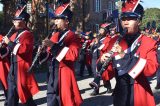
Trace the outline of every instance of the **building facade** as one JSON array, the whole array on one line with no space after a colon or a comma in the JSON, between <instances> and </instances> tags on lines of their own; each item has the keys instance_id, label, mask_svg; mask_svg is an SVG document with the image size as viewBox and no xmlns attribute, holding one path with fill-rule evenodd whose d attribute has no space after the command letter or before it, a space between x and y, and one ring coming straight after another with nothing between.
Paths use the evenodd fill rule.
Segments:
<instances>
[{"instance_id":1,"label":"building facade","mask_svg":"<svg viewBox=\"0 0 160 106\"><path fill-rule=\"evenodd\" d=\"M106 19L112 12L115 8L115 0L81 0L84 2L76 3L81 5L82 6L78 7L78 10L73 11L77 14L75 15L76 19L75 22L79 22L82 24L80 24L81 26L77 28L83 29L81 30L86 31L92 30L93 32L97 32L99 30L99 26L106 21Z\"/></svg>"},{"instance_id":2,"label":"building facade","mask_svg":"<svg viewBox=\"0 0 160 106\"><path fill-rule=\"evenodd\" d=\"M115 9L115 0L70 0L71 2L71 10L73 11L74 15L73 20L71 26L72 29L82 31L86 31L93 30L91 31L96 32L99 30L99 26L104 22L105 22L106 18L111 14L111 11ZM29 0L31 3L31 5L32 9L26 9L31 12L31 28L33 31L38 33L38 35L41 33L46 33L41 31L41 29L45 29L46 25L45 24L45 18L39 16L40 13L45 11L45 0ZM15 11L16 2L19 0L13 0L12 3L6 2L2 3L4 4L4 9L3 7L4 13L4 25L7 25L8 27L8 21L10 25L12 19L5 18L11 16L12 16ZM55 5L56 0L48 0L54 5Z\"/></svg>"}]
</instances>

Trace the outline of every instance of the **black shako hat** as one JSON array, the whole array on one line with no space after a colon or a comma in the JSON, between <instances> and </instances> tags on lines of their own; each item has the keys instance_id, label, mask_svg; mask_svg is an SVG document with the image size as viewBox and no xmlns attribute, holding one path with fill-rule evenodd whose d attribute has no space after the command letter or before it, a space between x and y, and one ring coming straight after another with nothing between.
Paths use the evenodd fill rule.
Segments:
<instances>
[{"instance_id":1,"label":"black shako hat","mask_svg":"<svg viewBox=\"0 0 160 106\"><path fill-rule=\"evenodd\" d=\"M69 8L69 3L65 3L67 4L62 4L61 6L57 7L55 11L54 12L54 17L52 18L58 19L56 18L65 19L69 19L67 20L71 21L73 13L72 12Z\"/></svg>"},{"instance_id":2,"label":"black shako hat","mask_svg":"<svg viewBox=\"0 0 160 106\"><path fill-rule=\"evenodd\" d=\"M22 20L26 22L28 22L30 17L30 16L27 12L23 11L22 11L20 14L18 10L18 14L16 11L15 18L14 16L13 20Z\"/></svg>"},{"instance_id":3,"label":"black shako hat","mask_svg":"<svg viewBox=\"0 0 160 106\"><path fill-rule=\"evenodd\" d=\"M127 18L128 17L133 18L142 19L144 12L144 7L143 9L142 5L139 4L140 0L127 0L122 6L122 11L121 18Z\"/></svg>"}]
</instances>

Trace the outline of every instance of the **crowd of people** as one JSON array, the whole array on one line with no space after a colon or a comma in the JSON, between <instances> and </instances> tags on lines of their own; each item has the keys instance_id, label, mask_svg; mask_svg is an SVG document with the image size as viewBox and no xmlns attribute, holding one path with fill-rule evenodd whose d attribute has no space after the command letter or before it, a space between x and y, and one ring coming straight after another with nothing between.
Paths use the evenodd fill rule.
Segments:
<instances>
[{"instance_id":1,"label":"crowd of people","mask_svg":"<svg viewBox=\"0 0 160 106\"><path fill-rule=\"evenodd\" d=\"M84 33L76 33L69 28L73 14L69 7L69 3L61 4L55 9L53 18L54 22L54 29L50 38L46 38L42 41L42 45L38 47L38 60L39 64L48 61L49 63L49 69L47 85L47 106L80 106L83 101L77 83L75 72L75 62L79 62L80 66L78 72L80 77L84 77L85 65L88 72L88 77L93 77L93 81L88 83L93 90L93 92L89 95L94 96L99 95L100 81L103 80L103 86L107 89L105 93L112 93L114 106L156 106L155 101L147 77L152 76L157 72L157 82L156 89L160 89L160 76L159 72L160 52L160 45L159 41L160 33L157 29L154 20L152 26L147 27L141 32L140 27L144 11L143 7L139 4L139 0L127 0L123 5L119 19L120 23L119 24L122 28L117 33L117 24L113 19L112 15L107 18L106 22L101 24L98 34L93 34L93 31L88 31ZM4 91L5 97L6 97L4 105L7 106L18 106L19 98L23 105L30 106L37 106L32 97L39 92L39 88L33 72L29 71L30 67L32 64L33 56L34 36L27 26L30 17L24 8L24 4L22 4L17 10L13 20L13 29L15 30L13 34L9 36L0 36L0 62L1 74L0 78ZM112 88L110 80L114 77L116 80L115 88ZM95 62L92 60L93 56L97 57ZM97 66L92 66L93 61Z\"/></svg>"}]
</instances>

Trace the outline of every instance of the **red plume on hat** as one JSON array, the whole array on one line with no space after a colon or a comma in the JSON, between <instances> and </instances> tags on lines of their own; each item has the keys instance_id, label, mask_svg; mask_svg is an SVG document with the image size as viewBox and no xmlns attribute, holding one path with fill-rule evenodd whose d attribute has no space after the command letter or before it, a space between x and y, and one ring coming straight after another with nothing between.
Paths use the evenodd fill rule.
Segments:
<instances>
[{"instance_id":1,"label":"red plume on hat","mask_svg":"<svg viewBox=\"0 0 160 106\"><path fill-rule=\"evenodd\" d=\"M55 15L57 15L57 16L62 14L67 8L69 5L69 3L65 3L67 4L63 4L56 9L55 11Z\"/></svg>"},{"instance_id":2,"label":"red plume on hat","mask_svg":"<svg viewBox=\"0 0 160 106\"><path fill-rule=\"evenodd\" d=\"M28 21L30 17L30 16L26 11L25 13L26 4L24 2L21 4L19 4L17 10L13 19L14 20L22 20L26 22L28 22Z\"/></svg>"},{"instance_id":3,"label":"red plume on hat","mask_svg":"<svg viewBox=\"0 0 160 106\"><path fill-rule=\"evenodd\" d=\"M122 11L123 12L134 12L136 8L140 1L141 0L128 0L123 4Z\"/></svg>"},{"instance_id":4,"label":"red plume on hat","mask_svg":"<svg viewBox=\"0 0 160 106\"><path fill-rule=\"evenodd\" d=\"M64 18L69 20L70 21L72 17L72 13L70 9L69 8L69 4L71 3L65 3L67 4L63 4L56 8L55 13L54 11L55 16L52 18L60 18L64 19Z\"/></svg>"},{"instance_id":5,"label":"red plume on hat","mask_svg":"<svg viewBox=\"0 0 160 106\"><path fill-rule=\"evenodd\" d=\"M87 35L88 35L92 33L92 31L89 31L84 34Z\"/></svg>"},{"instance_id":6,"label":"red plume on hat","mask_svg":"<svg viewBox=\"0 0 160 106\"><path fill-rule=\"evenodd\" d=\"M144 13L144 9L143 9L142 5L138 4L140 3L140 0L128 0L124 2L122 6L122 11L121 18L130 17L136 18L140 18L141 19Z\"/></svg>"},{"instance_id":7,"label":"red plume on hat","mask_svg":"<svg viewBox=\"0 0 160 106\"><path fill-rule=\"evenodd\" d=\"M100 27L103 28L109 27L108 26L112 23L103 23L103 25L102 23Z\"/></svg>"},{"instance_id":8,"label":"red plume on hat","mask_svg":"<svg viewBox=\"0 0 160 106\"><path fill-rule=\"evenodd\" d=\"M17 9L17 10L15 14L15 17L21 16L20 15L24 10L26 7L26 5L23 6L18 8Z\"/></svg>"}]
</instances>

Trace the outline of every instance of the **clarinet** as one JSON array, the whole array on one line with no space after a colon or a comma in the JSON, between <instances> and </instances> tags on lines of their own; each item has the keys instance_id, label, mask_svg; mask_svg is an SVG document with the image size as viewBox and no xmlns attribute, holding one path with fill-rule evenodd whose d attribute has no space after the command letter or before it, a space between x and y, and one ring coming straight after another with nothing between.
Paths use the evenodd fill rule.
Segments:
<instances>
[{"instance_id":1,"label":"clarinet","mask_svg":"<svg viewBox=\"0 0 160 106\"><path fill-rule=\"evenodd\" d=\"M111 61L114 54L114 53L112 50L111 52L112 48L108 53L110 54L110 58L109 56L108 58L102 65L99 71L97 76L94 78L93 83L92 81L89 85L92 87L94 87L98 89L98 86L100 82L101 76L108 66L110 62ZM115 44L119 44L123 38L126 34L128 30L126 27L121 34L120 34L118 38L114 44L115 46Z\"/></svg>"},{"instance_id":2,"label":"clarinet","mask_svg":"<svg viewBox=\"0 0 160 106\"><path fill-rule=\"evenodd\" d=\"M103 72L104 72L108 65L110 61L111 61L114 54L114 52L110 50L108 53L110 54L110 56L103 64L99 72L100 72L101 76ZM128 30L126 29L128 28L125 28L122 33L123 34L120 34L118 38L114 44L115 46L115 44L119 44L122 39L126 34Z\"/></svg>"},{"instance_id":3,"label":"clarinet","mask_svg":"<svg viewBox=\"0 0 160 106\"><path fill-rule=\"evenodd\" d=\"M13 25L5 36L8 36L6 37L10 38L12 30L13 31L15 27L14 25ZM26 8L27 4L25 4L22 8L21 6L20 12L18 16L20 16L24 9ZM2 47L5 42L2 40L2 42L0 42L0 48L2 48Z\"/></svg>"},{"instance_id":4,"label":"clarinet","mask_svg":"<svg viewBox=\"0 0 160 106\"><path fill-rule=\"evenodd\" d=\"M33 70L35 66L35 65L37 62L40 56L40 55L42 52L46 47L45 45L39 45L38 49L39 48L42 48L38 51L37 52L35 56L29 69L28 72L33 72ZM52 34L50 34L49 34L45 39L49 38L48 39L52 36L50 35L53 35L53 33L58 32L57 31L57 26L55 24L54 29L54 30Z\"/></svg>"},{"instance_id":5,"label":"clarinet","mask_svg":"<svg viewBox=\"0 0 160 106\"><path fill-rule=\"evenodd\" d=\"M13 25L5 36L7 36L9 39L11 35L11 33L14 29L14 25ZM0 47L1 49L4 43L5 43L3 39L0 43Z\"/></svg>"}]
</instances>

